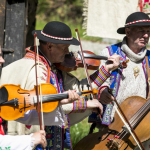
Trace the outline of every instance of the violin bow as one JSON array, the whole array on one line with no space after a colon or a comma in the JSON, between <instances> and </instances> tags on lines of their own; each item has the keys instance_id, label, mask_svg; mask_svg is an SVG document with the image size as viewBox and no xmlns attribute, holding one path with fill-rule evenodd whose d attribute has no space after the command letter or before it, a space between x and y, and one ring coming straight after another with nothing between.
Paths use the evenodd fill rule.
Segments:
<instances>
[{"instance_id":1,"label":"violin bow","mask_svg":"<svg viewBox=\"0 0 150 150\"><path fill-rule=\"evenodd\" d=\"M38 107L39 121L40 126L40 130L42 130L44 126L43 115L42 98L41 91L41 84L37 84L40 82L39 77L40 77L39 74L37 76L37 63L36 59L38 59L38 73L39 71L39 59L38 46L36 45L37 43L37 33L35 33L34 36L34 45L35 59L35 68L36 82L36 87L35 85L36 89L37 101L38 106L36 107ZM41 110L40 107L39 98L39 94L40 92L41 106ZM42 113L42 124L41 121L41 111Z\"/></svg>"},{"instance_id":2,"label":"violin bow","mask_svg":"<svg viewBox=\"0 0 150 150\"><path fill-rule=\"evenodd\" d=\"M41 110L41 114L42 118L41 116L42 122L42 129L44 129L44 123L43 110L43 102L42 95L41 86L40 73L39 60L39 48L38 50L39 41L36 36L37 49L36 47L37 50L37 54L38 58L37 56L38 60L38 70L37 68L38 72L38 78L39 88L40 98Z\"/></svg>"},{"instance_id":3,"label":"violin bow","mask_svg":"<svg viewBox=\"0 0 150 150\"><path fill-rule=\"evenodd\" d=\"M81 55L83 62L86 75L88 83L90 86L91 90L93 90L93 89L90 79L89 74L87 70L87 65L86 65L84 56L82 47L80 38L78 29L75 29L76 34L77 38L78 39L80 43ZM101 118L100 111L98 107L97 109L98 113L100 120ZM95 100L95 95L94 94L90 94L92 95L92 100L94 98Z\"/></svg>"}]
</instances>

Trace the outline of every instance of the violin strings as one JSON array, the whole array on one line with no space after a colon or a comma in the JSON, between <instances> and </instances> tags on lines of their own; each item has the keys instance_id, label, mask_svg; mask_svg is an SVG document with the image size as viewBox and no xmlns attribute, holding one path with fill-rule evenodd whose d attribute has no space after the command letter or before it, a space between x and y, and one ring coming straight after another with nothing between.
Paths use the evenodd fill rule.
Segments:
<instances>
[{"instance_id":1,"label":"violin strings","mask_svg":"<svg viewBox=\"0 0 150 150\"><path fill-rule=\"evenodd\" d=\"M30 96L23 96L25 97L17 98L18 100L19 105L22 104L35 104L33 98L35 97L33 96L28 97ZM57 96L52 96L49 98L54 98L55 101L56 97ZM24 101L25 99L25 103ZM48 100L47 102L49 102ZM40 96L40 95L39 94L39 96ZM43 94L43 96L44 96L44 95ZM56 99L56 101L57 101L57 100ZM21 101L23 102L20 102ZM53 100L53 102L54 102L54 101Z\"/></svg>"},{"instance_id":2,"label":"violin strings","mask_svg":"<svg viewBox=\"0 0 150 150\"><path fill-rule=\"evenodd\" d=\"M50 100L54 100L58 101L58 100L66 98L67 94L66 96L66 93L56 94L57 93L53 93L44 95L40 94L39 96L43 96L42 97L44 100L44 102L50 102ZM26 96L18 98L18 100L24 100L25 99L27 103L27 99L28 101L29 102L33 102L34 104L34 98L33 100L34 96ZM23 102L24 104L24 101Z\"/></svg>"}]
</instances>

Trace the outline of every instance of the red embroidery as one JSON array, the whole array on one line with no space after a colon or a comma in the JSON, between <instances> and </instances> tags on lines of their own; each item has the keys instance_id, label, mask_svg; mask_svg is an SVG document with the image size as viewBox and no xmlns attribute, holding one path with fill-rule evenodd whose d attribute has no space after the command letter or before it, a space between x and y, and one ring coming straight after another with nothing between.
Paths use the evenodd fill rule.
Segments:
<instances>
[{"instance_id":1,"label":"red embroidery","mask_svg":"<svg viewBox=\"0 0 150 150\"><path fill-rule=\"evenodd\" d=\"M29 130L31 127L31 125L26 125L26 126Z\"/></svg>"},{"instance_id":2,"label":"red embroidery","mask_svg":"<svg viewBox=\"0 0 150 150\"><path fill-rule=\"evenodd\" d=\"M46 139L51 139L51 134L49 132L46 136Z\"/></svg>"}]
</instances>

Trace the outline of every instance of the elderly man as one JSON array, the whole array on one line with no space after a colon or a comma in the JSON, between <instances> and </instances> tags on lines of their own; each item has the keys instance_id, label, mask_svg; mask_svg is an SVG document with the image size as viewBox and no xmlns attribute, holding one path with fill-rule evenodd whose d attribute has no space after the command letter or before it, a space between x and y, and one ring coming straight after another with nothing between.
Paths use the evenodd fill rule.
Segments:
<instances>
[{"instance_id":1,"label":"elderly man","mask_svg":"<svg viewBox=\"0 0 150 150\"><path fill-rule=\"evenodd\" d=\"M43 30L33 31L33 35L36 31L40 44L38 48L40 55L40 64L39 68L40 76L38 77L41 81L41 83L50 83L54 85L59 93L69 90L74 90L81 91L81 89L86 90L88 89L87 84L87 80L85 79L80 82L77 78L70 74L59 70L54 66L54 63L64 62L65 55L69 53L68 48L71 44L74 45L79 45L79 41L72 37L71 31L69 27L65 24L57 21L53 21L46 24ZM66 98L59 103L62 104L66 103L65 105L59 106L53 111L49 113L44 113L44 121L46 133L47 141L47 149L55 149L59 150L63 149L64 129L64 125L69 127L74 124L82 120L92 112L92 108L99 108L102 114L103 109L102 105L96 99L85 101L85 98L80 98L74 102L73 101L78 98L74 91L71 105L67 103L70 102ZM3 68L1 84L11 83L16 84L20 84L23 89L27 89L29 90L33 88L35 84L35 58L34 54L33 47L31 47L26 49L26 54L24 58L13 63L7 67ZM111 63L105 65L100 68L91 76L91 80L94 87L98 89L101 84L110 76L109 71L118 67L119 63L119 55L115 54L107 59L111 61ZM37 130L38 126L31 126L31 129L26 129L25 125L19 124L19 129L13 127L16 127L16 122L9 122L8 131L9 134L16 134L17 131L19 135L23 133L29 134L33 130ZM25 117L17 120L18 121L28 125L38 125L38 119L36 110L31 110L25 114ZM66 132L65 141L65 147L71 150L71 146L69 128L64 131ZM69 115L64 116L64 112ZM40 146L36 149L41 149ZM66 124L64 124L64 119L65 121Z\"/></svg>"},{"instance_id":2,"label":"elderly man","mask_svg":"<svg viewBox=\"0 0 150 150\"><path fill-rule=\"evenodd\" d=\"M148 44L150 33L150 19L148 15L142 12L135 12L128 16L126 20L125 27L122 27L117 30L117 33L122 34L126 34L126 36L124 37L122 42L114 45L109 46L103 50L101 51L101 55L107 56L107 57L112 55L116 53L120 55L120 59L123 60L129 59L129 63L127 64L127 68L122 70L118 69L113 71L111 75L103 85L100 90L100 101L107 100L105 101L110 101L114 100L114 98L109 92L107 86L111 88L113 88L113 94L116 98L116 99L119 103L120 104L127 98L131 96L139 96L145 98L147 98L149 91L147 91L148 87L147 86L147 75L146 66L146 62L145 58L146 54L148 56L148 60L150 60L150 53L148 49L147 51L146 45ZM109 103L105 109L103 117L102 124L107 125L109 125L113 119L115 111L115 110L110 103ZM93 113L89 118L89 121L96 121L96 118ZM149 144L145 142L144 145L146 150L149 149ZM101 65L105 65L105 61L102 61ZM109 114L108 112L109 109Z\"/></svg>"}]
</instances>

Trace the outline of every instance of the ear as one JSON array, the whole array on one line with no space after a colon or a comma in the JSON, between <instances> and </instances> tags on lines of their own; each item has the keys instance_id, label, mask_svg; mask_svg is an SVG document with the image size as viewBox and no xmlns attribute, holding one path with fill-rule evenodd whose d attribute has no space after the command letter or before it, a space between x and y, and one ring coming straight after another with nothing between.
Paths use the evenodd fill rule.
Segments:
<instances>
[{"instance_id":1,"label":"ear","mask_svg":"<svg viewBox=\"0 0 150 150\"><path fill-rule=\"evenodd\" d=\"M48 42L47 43L47 49L50 51L53 44Z\"/></svg>"},{"instance_id":2,"label":"ear","mask_svg":"<svg viewBox=\"0 0 150 150\"><path fill-rule=\"evenodd\" d=\"M125 31L127 38L130 34L130 28L125 28Z\"/></svg>"}]
</instances>

